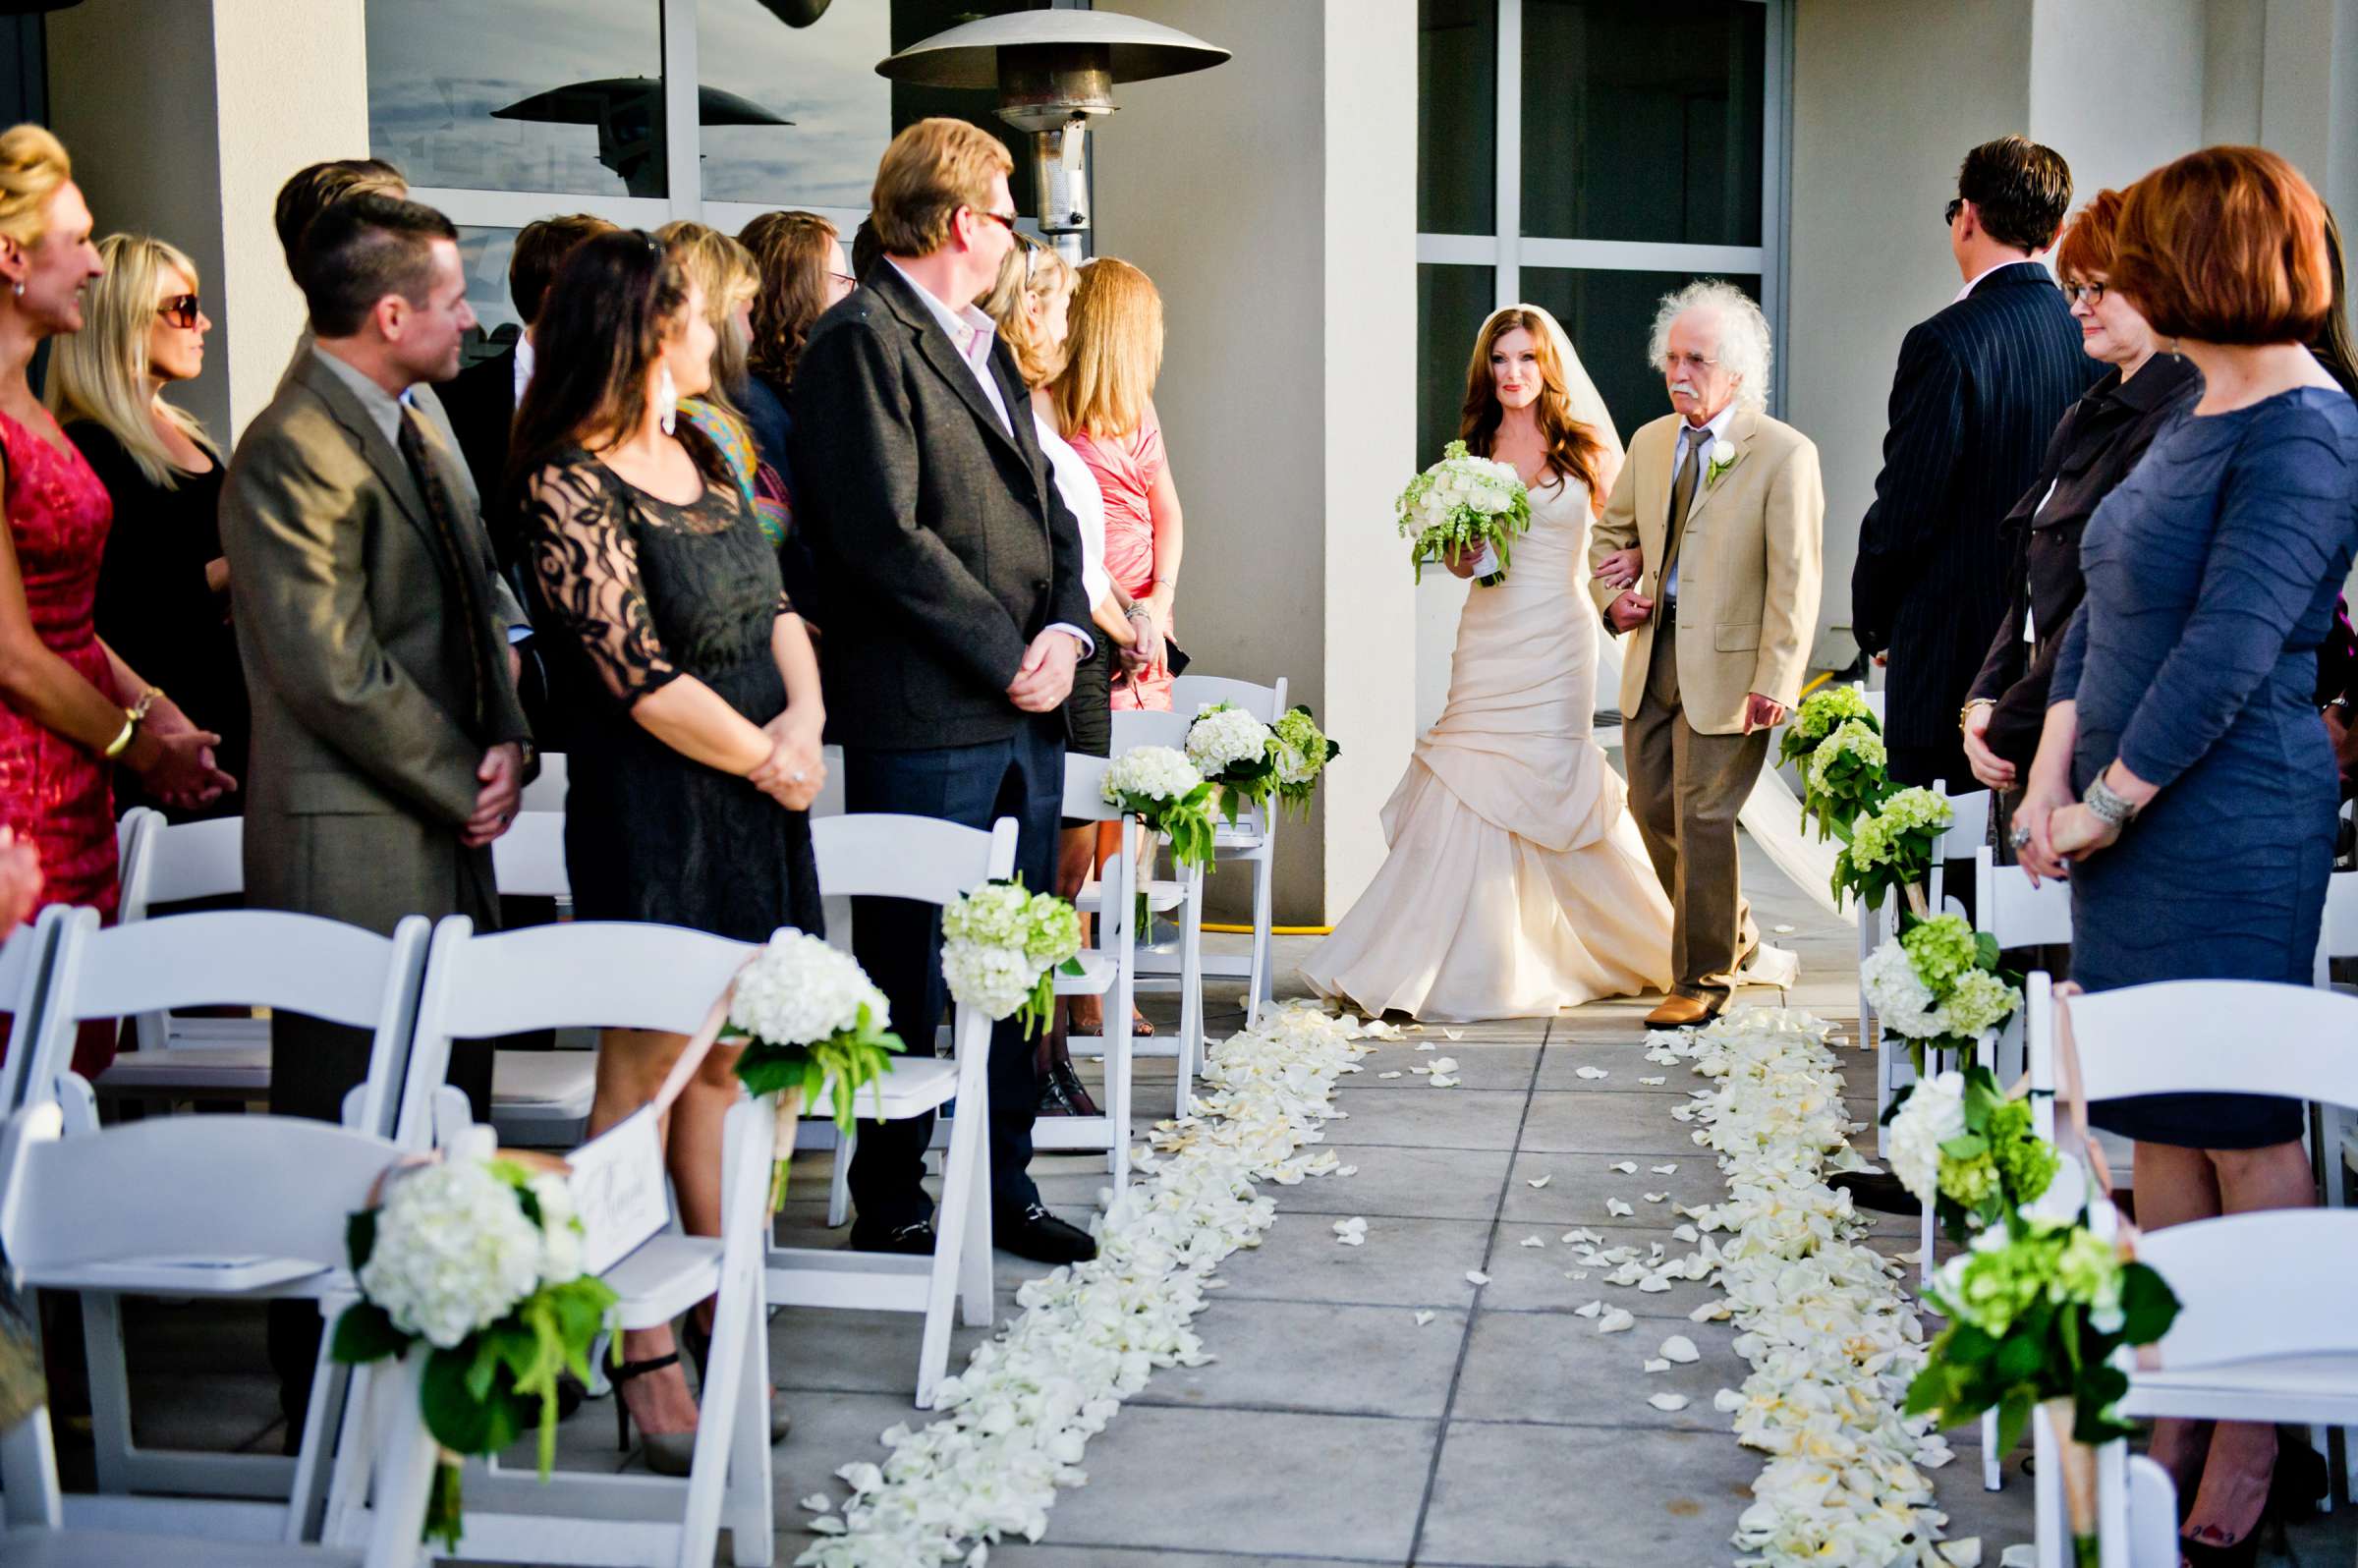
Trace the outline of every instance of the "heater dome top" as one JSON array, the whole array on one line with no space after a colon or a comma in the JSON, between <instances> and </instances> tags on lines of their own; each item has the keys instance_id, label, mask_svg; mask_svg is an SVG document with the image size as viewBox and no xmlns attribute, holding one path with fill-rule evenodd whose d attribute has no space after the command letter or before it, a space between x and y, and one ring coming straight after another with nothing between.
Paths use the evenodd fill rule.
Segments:
<instances>
[{"instance_id":1,"label":"heater dome top","mask_svg":"<svg viewBox=\"0 0 2358 1568\"><path fill-rule=\"evenodd\" d=\"M1001 85L1000 50L1034 48L1056 50L1078 47L1107 51L1112 81L1132 82L1184 74L1223 63L1231 52L1174 28L1103 10L1028 10L962 24L910 46L875 66L878 75L914 85L988 89Z\"/></svg>"}]
</instances>

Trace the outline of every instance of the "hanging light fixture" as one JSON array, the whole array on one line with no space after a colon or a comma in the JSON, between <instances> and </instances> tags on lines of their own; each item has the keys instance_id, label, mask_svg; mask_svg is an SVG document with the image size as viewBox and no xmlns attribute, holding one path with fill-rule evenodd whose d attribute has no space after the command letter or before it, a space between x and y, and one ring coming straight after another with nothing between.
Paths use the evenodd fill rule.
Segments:
<instances>
[{"instance_id":1,"label":"hanging light fixture","mask_svg":"<svg viewBox=\"0 0 2358 1568\"><path fill-rule=\"evenodd\" d=\"M1104 10L1028 10L965 23L910 46L876 65L877 74L900 83L945 88L997 89L1000 119L1029 135L1040 229L1070 260L1083 259L1092 219L1086 147L1091 118L1114 112L1113 84L1184 74L1222 64L1231 52L1173 28Z\"/></svg>"}]
</instances>

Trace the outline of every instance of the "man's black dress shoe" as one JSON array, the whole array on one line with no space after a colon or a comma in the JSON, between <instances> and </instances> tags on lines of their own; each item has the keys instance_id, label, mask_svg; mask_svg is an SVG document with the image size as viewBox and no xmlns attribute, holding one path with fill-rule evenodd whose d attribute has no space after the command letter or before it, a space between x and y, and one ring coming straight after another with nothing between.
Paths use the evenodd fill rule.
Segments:
<instances>
[{"instance_id":1,"label":"man's black dress shoe","mask_svg":"<svg viewBox=\"0 0 2358 1568\"><path fill-rule=\"evenodd\" d=\"M931 1257L936 1247L935 1231L928 1221L889 1227L855 1221L849 1242L853 1251Z\"/></svg>"},{"instance_id":2,"label":"man's black dress shoe","mask_svg":"<svg viewBox=\"0 0 2358 1568\"><path fill-rule=\"evenodd\" d=\"M1884 1173L1843 1172L1828 1177L1828 1184L1832 1189L1849 1191L1855 1206L1892 1214L1914 1215L1922 1212L1922 1204L1894 1176Z\"/></svg>"},{"instance_id":3,"label":"man's black dress shoe","mask_svg":"<svg viewBox=\"0 0 2358 1568\"><path fill-rule=\"evenodd\" d=\"M994 1217L993 1239L995 1246L1028 1260L1052 1265L1071 1264L1095 1259L1097 1251L1095 1242L1088 1233L1054 1216L1042 1204L1035 1204L1022 1210Z\"/></svg>"}]
</instances>

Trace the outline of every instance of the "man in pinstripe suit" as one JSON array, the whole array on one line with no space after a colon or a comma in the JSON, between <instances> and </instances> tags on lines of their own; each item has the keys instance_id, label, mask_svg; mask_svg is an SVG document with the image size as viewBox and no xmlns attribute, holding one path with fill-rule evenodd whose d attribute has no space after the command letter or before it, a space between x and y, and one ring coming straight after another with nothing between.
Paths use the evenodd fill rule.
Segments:
<instances>
[{"instance_id":1,"label":"man in pinstripe suit","mask_svg":"<svg viewBox=\"0 0 2358 1568\"><path fill-rule=\"evenodd\" d=\"M1891 775L1902 783L1970 788L1958 715L2007 599L1999 523L2032 481L2057 420L2105 367L2082 353L2080 332L2048 269L2033 258L2051 245L2069 205L2072 178L2059 153L2010 135L1969 151L1946 210L1950 247L1965 285L1952 304L1911 330L1902 344L1890 398L1884 463L1861 530L1852 585L1854 633L1864 651L1888 657L1886 735Z\"/></svg>"}]
</instances>

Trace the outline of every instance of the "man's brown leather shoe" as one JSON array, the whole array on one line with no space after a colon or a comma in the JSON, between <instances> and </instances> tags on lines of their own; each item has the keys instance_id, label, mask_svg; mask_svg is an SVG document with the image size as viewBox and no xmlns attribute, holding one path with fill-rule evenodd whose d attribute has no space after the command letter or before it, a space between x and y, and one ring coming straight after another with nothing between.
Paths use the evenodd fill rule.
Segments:
<instances>
[{"instance_id":1,"label":"man's brown leather shoe","mask_svg":"<svg viewBox=\"0 0 2358 1568\"><path fill-rule=\"evenodd\" d=\"M1668 996L1646 1016L1645 1023L1649 1028L1677 1028L1703 1024L1716 1016L1722 1004L1716 999L1708 999L1675 993Z\"/></svg>"}]
</instances>

